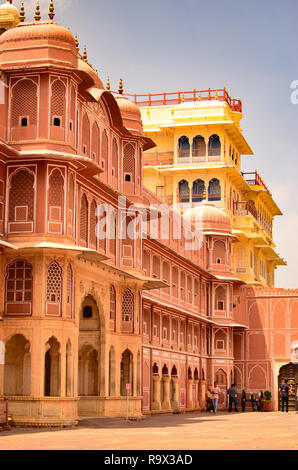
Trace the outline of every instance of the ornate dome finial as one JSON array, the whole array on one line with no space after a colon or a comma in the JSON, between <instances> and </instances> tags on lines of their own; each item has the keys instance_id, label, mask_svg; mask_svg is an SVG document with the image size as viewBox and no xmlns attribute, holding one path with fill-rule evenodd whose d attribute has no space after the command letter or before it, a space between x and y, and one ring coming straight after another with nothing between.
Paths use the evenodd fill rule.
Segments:
<instances>
[{"instance_id":1,"label":"ornate dome finial","mask_svg":"<svg viewBox=\"0 0 298 470\"><path fill-rule=\"evenodd\" d=\"M118 93L122 95L123 93L123 82L121 77L120 79Z\"/></svg>"},{"instance_id":2,"label":"ornate dome finial","mask_svg":"<svg viewBox=\"0 0 298 470\"><path fill-rule=\"evenodd\" d=\"M82 58L83 58L83 61L84 59L87 63L87 51L86 46L85 46Z\"/></svg>"},{"instance_id":3,"label":"ornate dome finial","mask_svg":"<svg viewBox=\"0 0 298 470\"><path fill-rule=\"evenodd\" d=\"M75 35L75 47L78 52L79 52L79 42L78 37L79 36Z\"/></svg>"},{"instance_id":4,"label":"ornate dome finial","mask_svg":"<svg viewBox=\"0 0 298 470\"><path fill-rule=\"evenodd\" d=\"M53 20L55 15L54 9L54 5L53 1L51 1L49 7L49 16L50 20Z\"/></svg>"},{"instance_id":5,"label":"ornate dome finial","mask_svg":"<svg viewBox=\"0 0 298 470\"><path fill-rule=\"evenodd\" d=\"M35 17L35 21L40 21L41 17L40 12L40 7L39 0L37 2L35 14L34 19Z\"/></svg>"},{"instance_id":6,"label":"ornate dome finial","mask_svg":"<svg viewBox=\"0 0 298 470\"><path fill-rule=\"evenodd\" d=\"M108 76L107 81L106 90L109 91L110 91L110 80Z\"/></svg>"},{"instance_id":7,"label":"ornate dome finial","mask_svg":"<svg viewBox=\"0 0 298 470\"><path fill-rule=\"evenodd\" d=\"M20 12L20 22L24 22L25 20L25 15L24 4L22 1Z\"/></svg>"}]
</instances>

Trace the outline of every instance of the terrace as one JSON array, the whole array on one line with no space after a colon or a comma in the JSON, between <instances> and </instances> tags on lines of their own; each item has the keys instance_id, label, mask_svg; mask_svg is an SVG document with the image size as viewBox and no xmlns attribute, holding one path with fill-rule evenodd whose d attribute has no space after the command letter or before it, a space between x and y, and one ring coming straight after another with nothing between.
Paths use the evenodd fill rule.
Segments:
<instances>
[{"instance_id":1,"label":"terrace","mask_svg":"<svg viewBox=\"0 0 298 470\"><path fill-rule=\"evenodd\" d=\"M272 196L272 195L268 188L265 184L260 176L257 171L253 171L255 172L243 172L241 173L246 182L251 186L260 186Z\"/></svg>"},{"instance_id":2,"label":"terrace","mask_svg":"<svg viewBox=\"0 0 298 470\"><path fill-rule=\"evenodd\" d=\"M205 90L199 90L171 92L158 93L154 94L135 94L123 93L123 95L140 107L144 107L161 106L181 104L181 103L186 102L214 101L226 102L232 111L242 113L242 104L241 100L231 98L226 89L209 89Z\"/></svg>"}]
</instances>

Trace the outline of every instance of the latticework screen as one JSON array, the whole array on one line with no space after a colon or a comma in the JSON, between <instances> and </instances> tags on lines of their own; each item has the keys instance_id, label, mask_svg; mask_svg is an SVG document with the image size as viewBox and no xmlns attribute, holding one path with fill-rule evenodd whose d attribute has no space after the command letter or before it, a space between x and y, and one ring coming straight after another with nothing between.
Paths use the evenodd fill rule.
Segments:
<instances>
[{"instance_id":1,"label":"latticework screen","mask_svg":"<svg viewBox=\"0 0 298 470\"><path fill-rule=\"evenodd\" d=\"M12 126L15 127L20 125L20 116L28 117L29 119L28 125L36 125L37 121L37 85L31 80L25 79L27 80L22 80L15 85L12 92L12 114L11 112L12 120Z\"/></svg>"},{"instance_id":2,"label":"latticework screen","mask_svg":"<svg viewBox=\"0 0 298 470\"><path fill-rule=\"evenodd\" d=\"M65 126L66 103L66 89L64 85L61 80L55 80L52 85L51 90L51 123L52 125L55 117L59 117L61 120L61 127Z\"/></svg>"},{"instance_id":3,"label":"latticework screen","mask_svg":"<svg viewBox=\"0 0 298 470\"><path fill-rule=\"evenodd\" d=\"M47 302L61 303L62 293L62 269L56 261L53 261L49 266L47 272L47 287L46 298Z\"/></svg>"},{"instance_id":4,"label":"latticework screen","mask_svg":"<svg viewBox=\"0 0 298 470\"><path fill-rule=\"evenodd\" d=\"M132 292L128 289L123 293L122 298L122 321L127 322L131 322L133 321L134 307L134 296Z\"/></svg>"},{"instance_id":5,"label":"latticework screen","mask_svg":"<svg viewBox=\"0 0 298 470\"><path fill-rule=\"evenodd\" d=\"M11 178L9 196L9 221L16 221L16 214L15 207L27 207L27 217L29 221L33 221L34 203L34 175L27 170L23 169L14 174Z\"/></svg>"}]
</instances>

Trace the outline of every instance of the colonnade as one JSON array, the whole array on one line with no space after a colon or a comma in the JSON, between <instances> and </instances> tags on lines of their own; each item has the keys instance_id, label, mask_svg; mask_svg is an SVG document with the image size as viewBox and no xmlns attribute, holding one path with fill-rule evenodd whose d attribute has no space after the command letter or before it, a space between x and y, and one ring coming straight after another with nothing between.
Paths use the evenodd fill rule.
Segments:
<instances>
[{"instance_id":1,"label":"colonnade","mask_svg":"<svg viewBox=\"0 0 298 470\"><path fill-rule=\"evenodd\" d=\"M180 393L179 376L174 376L153 374L152 387L152 410L157 411L161 410L170 411L178 411L180 408ZM187 379L186 395L186 409L199 409L203 406L204 398L204 394L201 393L201 398L199 395L199 379Z\"/></svg>"}]
</instances>

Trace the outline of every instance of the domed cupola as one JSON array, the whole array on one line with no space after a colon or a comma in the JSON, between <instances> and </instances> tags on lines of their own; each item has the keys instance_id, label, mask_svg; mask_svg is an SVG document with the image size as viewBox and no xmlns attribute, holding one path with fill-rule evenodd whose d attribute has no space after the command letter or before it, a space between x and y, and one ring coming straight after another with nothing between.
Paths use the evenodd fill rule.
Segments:
<instances>
[{"instance_id":1,"label":"domed cupola","mask_svg":"<svg viewBox=\"0 0 298 470\"><path fill-rule=\"evenodd\" d=\"M212 203L207 201L203 201L203 202L196 206L192 208L187 210L184 214L184 218L189 220L196 221L203 227L203 232L216 232L224 234L231 234L231 223L229 215L225 213L222 209L215 207Z\"/></svg>"},{"instance_id":2,"label":"domed cupola","mask_svg":"<svg viewBox=\"0 0 298 470\"><path fill-rule=\"evenodd\" d=\"M120 110L122 117L124 126L134 135L139 135L143 136L143 128L140 110L137 105L124 96L123 95L123 88L122 79L120 79L118 94L114 94L114 98L115 98Z\"/></svg>"},{"instance_id":3,"label":"domed cupola","mask_svg":"<svg viewBox=\"0 0 298 470\"><path fill-rule=\"evenodd\" d=\"M7 2L1 5L0 6L0 35L20 22L20 17L19 10L13 5L12 4L11 0L10 1L8 0Z\"/></svg>"},{"instance_id":4,"label":"domed cupola","mask_svg":"<svg viewBox=\"0 0 298 470\"><path fill-rule=\"evenodd\" d=\"M0 36L0 64L2 68L7 69L20 67L20 60L28 66L40 66L51 65L77 68L78 54L76 48L75 39L71 32L66 28L56 23L53 19L55 15L51 1L48 20L41 20L39 8L39 4L37 4L34 22L25 22L25 15L23 7L18 21L15 15L15 23ZM16 8L9 4L9 8ZM0 11L0 20L1 18L1 9Z\"/></svg>"}]
</instances>

